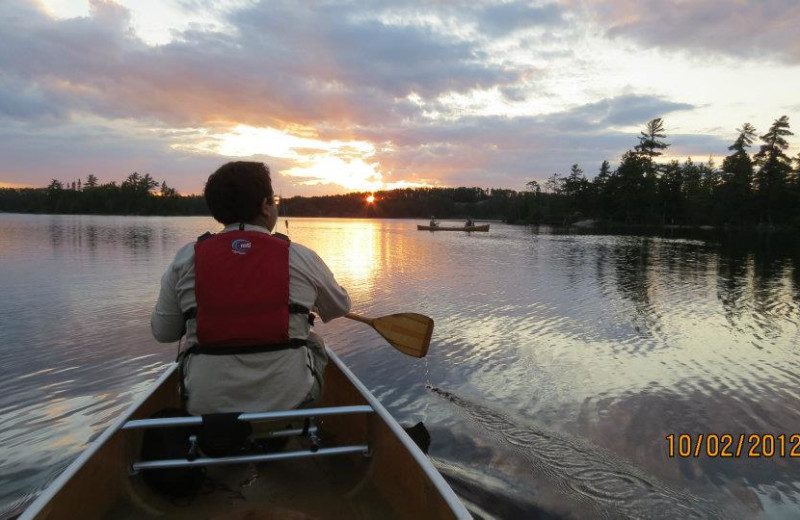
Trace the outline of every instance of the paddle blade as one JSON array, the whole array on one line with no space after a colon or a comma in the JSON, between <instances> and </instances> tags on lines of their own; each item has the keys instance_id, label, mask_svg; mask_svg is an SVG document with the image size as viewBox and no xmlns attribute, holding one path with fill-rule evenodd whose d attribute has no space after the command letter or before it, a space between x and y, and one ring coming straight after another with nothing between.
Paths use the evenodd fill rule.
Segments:
<instances>
[{"instance_id":1,"label":"paddle blade","mask_svg":"<svg viewBox=\"0 0 800 520\"><path fill-rule=\"evenodd\" d=\"M421 314L413 313L398 313L373 319L371 324L375 330L389 342L393 347L410 356L421 358L426 355L429 347L434 325L434 321L429 317Z\"/></svg>"}]
</instances>

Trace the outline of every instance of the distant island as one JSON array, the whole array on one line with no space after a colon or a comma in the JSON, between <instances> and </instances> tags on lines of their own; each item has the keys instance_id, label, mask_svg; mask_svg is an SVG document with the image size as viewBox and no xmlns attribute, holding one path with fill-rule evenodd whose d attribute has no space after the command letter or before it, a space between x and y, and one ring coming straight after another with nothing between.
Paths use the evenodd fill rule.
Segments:
<instances>
[{"instance_id":1,"label":"distant island","mask_svg":"<svg viewBox=\"0 0 800 520\"><path fill-rule=\"evenodd\" d=\"M618 167L612 170L608 161L603 161L596 176L589 181L578 164L573 164L568 174L553 173L546 181L529 181L525 191L474 187L439 187L402 189L372 193L374 200L368 201L366 193L307 197L296 196L281 201L281 217L363 217L386 218L472 218L478 220L501 220L509 223L566 225L583 222L604 222L628 225L679 226L791 227L800 228L800 154L794 158L788 157L786 136L792 135L787 116L781 116L762 137L759 151L751 156L748 152L757 135L754 127L745 122L720 168L712 160L696 163L691 159L659 163L655 160L668 146L661 117L651 120L640 134L636 146L624 153ZM54 180L44 188L0 188L0 212L67 214L150 215L209 215L202 196L181 196L163 180L160 184L148 174L134 172L119 184L112 182L101 184L95 174L73 182Z\"/></svg>"}]
</instances>

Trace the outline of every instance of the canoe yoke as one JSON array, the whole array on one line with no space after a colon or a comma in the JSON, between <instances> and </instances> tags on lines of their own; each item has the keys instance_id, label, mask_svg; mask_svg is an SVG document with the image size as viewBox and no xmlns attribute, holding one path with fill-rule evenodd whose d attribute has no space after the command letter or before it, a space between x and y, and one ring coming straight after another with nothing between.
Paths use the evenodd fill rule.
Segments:
<instances>
[{"instance_id":1,"label":"canoe yoke","mask_svg":"<svg viewBox=\"0 0 800 520\"><path fill-rule=\"evenodd\" d=\"M143 461L134 462L130 467L130 474L134 475L146 470L252 463L260 462L351 454L361 454L366 457L371 455L369 444L361 444L323 448L319 447L317 433L316 418L328 416L375 413L371 405L352 405L344 406L299 409L283 411L250 413L241 413L238 417L239 421L252 422L305 419L304 428L277 430L269 433L266 437L279 437L308 436L311 441L311 449L274 453L262 453L217 457L196 457L198 443L196 435L192 435L189 439L192 447L187 458ZM126 430L174 427L202 426L203 418L198 416L129 420L122 425L121 429Z\"/></svg>"}]
</instances>

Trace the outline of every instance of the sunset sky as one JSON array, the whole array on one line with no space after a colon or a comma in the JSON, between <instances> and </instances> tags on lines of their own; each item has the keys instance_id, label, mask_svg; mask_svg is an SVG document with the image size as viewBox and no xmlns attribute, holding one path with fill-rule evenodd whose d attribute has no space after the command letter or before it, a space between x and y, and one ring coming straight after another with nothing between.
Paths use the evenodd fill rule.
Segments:
<instances>
[{"instance_id":1,"label":"sunset sky","mask_svg":"<svg viewBox=\"0 0 800 520\"><path fill-rule=\"evenodd\" d=\"M336 193L424 185L523 188L526 182L568 172L575 162L592 178L605 158L615 165L649 119L663 117L670 146L667 158L723 158L744 121L754 124L761 136L775 119L787 114L795 132L789 154L796 157L800 151L800 8L798 0L692 0L441 1L117 0L0 0L0 186L44 186L53 178L68 182L94 173L102 182L120 181L133 171L148 173L185 193L201 192L206 177L223 162L236 159L262 160L272 168L276 191L286 196Z\"/></svg>"}]
</instances>

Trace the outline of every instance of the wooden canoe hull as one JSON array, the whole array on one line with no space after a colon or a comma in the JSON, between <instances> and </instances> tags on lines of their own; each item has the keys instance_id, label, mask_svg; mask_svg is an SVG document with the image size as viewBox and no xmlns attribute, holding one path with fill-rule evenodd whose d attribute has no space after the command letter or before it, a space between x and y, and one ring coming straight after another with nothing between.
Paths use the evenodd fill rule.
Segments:
<instances>
[{"instance_id":1,"label":"wooden canoe hull","mask_svg":"<svg viewBox=\"0 0 800 520\"><path fill-rule=\"evenodd\" d=\"M417 225L417 230L436 231L455 231L478 232L488 232L491 225L487 224L486 225L458 227L427 226L423 225Z\"/></svg>"},{"instance_id":2,"label":"wooden canoe hull","mask_svg":"<svg viewBox=\"0 0 800 520\"><path fill-rule=\"evenodd\" d=\"M138 458L141 441L141 431L121 429L124 423L132 419L144 419L161 409L178 405L176 366L172 366L143 397L82 453L37 499L19 519L108 518L216 518L220 519L293 518L408 518L445 519L472 518L444 479L399 425L332 351L328 350L330 361L326 369L321 407L359 405L370 405L375 413L324 417L319 420L320 429L336 441L336 445L369 442L371 454L368 458L358 455L314 459L310 462L285 461L261 463L256 466L259 482L242 489L246 499L240 502L230 501L230 492L217 499L212 495L199 497L188 506L178 507L148 489L138 476L129 476L130 465ZM298 484L292 487L293 477Z\"/></svg>"}]
</instances>

